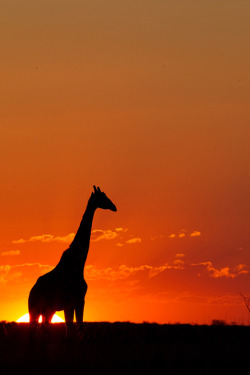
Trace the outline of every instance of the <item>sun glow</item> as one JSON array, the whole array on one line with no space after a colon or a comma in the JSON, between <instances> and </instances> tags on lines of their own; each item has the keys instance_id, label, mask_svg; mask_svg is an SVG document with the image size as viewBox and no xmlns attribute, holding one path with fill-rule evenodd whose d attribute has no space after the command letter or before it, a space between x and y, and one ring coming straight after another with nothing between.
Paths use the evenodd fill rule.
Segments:
<instances>
[{"instance_id":1,"label":"sun glow","mask_svg":"<svg viewBox=\"0 0 250 375\"><path fill-rule=\"evenodd\" d=\"M26 314L19 318L16 322L19 323L27 322L27 324L30 320L29 313ZM55 313L52 318L52 323L60 323L65 321L57 315ZM43 322L42 321L42 316L40 316L39 319L39 323Z\"/></svg>"}]
</instances>

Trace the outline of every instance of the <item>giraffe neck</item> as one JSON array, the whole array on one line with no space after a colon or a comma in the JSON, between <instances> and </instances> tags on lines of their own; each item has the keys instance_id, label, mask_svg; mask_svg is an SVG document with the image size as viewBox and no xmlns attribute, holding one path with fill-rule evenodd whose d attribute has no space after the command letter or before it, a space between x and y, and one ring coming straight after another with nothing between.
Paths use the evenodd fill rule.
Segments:
<instances>
[{"instance_id":1,"label":"giraffe neck","mask_svg":"<svg viewBox=\"0 0 250 375\"><path fill-rule=\"evenodd\" d=\"M91 232L92 224L94 215L96 208L91 199L90 197L86 209L77 232L70 246L71 249L77 252L80 252L83 265L84 265L87 257L89 248Z\"/></svg>"}]
</instances>

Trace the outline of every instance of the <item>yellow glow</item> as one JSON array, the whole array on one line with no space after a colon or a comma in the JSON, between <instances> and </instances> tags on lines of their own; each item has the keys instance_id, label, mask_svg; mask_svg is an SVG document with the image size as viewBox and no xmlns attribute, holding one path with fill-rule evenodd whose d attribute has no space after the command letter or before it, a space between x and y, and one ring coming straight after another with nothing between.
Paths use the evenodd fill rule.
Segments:
<instances>
[{"instance_id":1,"label":"yellow glow","mask_svg":"<svg viewBox=\"0 0 250 375\"><path fill-rule=\"evenodd\" d=\"M25 322L29 322L29 313L26 314L19 318L16 322L18 323ZM55 314L54 314L51 322L54 323L60 323L65 321L57 315ZM39 323L43 322L42 321L42 316L40 316L39 319Z\"/></svg>"}]
</instances>

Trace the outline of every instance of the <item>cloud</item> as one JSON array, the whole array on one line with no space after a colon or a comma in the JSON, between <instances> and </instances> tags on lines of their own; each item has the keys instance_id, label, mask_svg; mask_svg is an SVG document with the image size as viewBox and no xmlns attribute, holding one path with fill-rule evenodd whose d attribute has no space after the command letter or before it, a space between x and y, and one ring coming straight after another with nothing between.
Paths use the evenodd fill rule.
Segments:
<instances>
[{"instance_id":1,"label":"cloud","mask_svg":"<svg viewBox=\"0 0 250 375\"><path fill-rule=\"evenodd\" d=\"M21 244L29 241L22 239L18 239L20 240L13 240L12 243L15 244Z\"/></svg>"},{"instance_id":2,"label":"cloud","mask_svg":"<svg viewBox=\"0 0 250 375\"><path fill-rule=\"evenodd\" d=\"M122 234L127 232L128 230L127 228L123 229L125 228L118 227L113 230L106 230L96 229L92 231L91 237L91 241L95 241L96 242L102 240L112 240L122 235ZM117 244L117 246L122 246L122 244Z\"/></svg>"},{"instance_id":3,"label":"cloud","mask_svg":"<svg viewBox=\"0 0 250 375\"><path fill-rule=\"evenodd\" d=\"M22 276L22 272L18 272L14 266L6 265L2 265L4 266L0 266L0 285L5 285L6 283L14 280L21 277Z\"/></svg>"},{"instance_id":4,"label":"cloud","mask_svg":"<svg viewBox=\"0 0 250 375\"><path fill-rule=\"evenodd\" d=\"M21 244L31 242L38 242L49 243L53 242L70 243L72 242L75 236L75 233L70 233L64 236L55 236L51 234L45 234L29 237L31 238L26 239L20 238L22 239L14 240L11 242L14 244ZM92 230L91 237L91 241L110 240L111 240L119 236L127 231L129 229L119 228L115 228L115 230L114 231L110 230L104 230L98 229Z\"/></svg>"},{"instance_id":5,"label":"cloud","mask_svg":"<svg viewBox=\"0 0 250 375\"><path fill-rule=\"evenodd\" d=\"M39 276L53 269L53 266L41 264L39 263L23 263L25 264L13 265L1 265L0 268L0 285L2 285L19 278L23 277L23 274L27 272L27 269L30 269L32 273L32 276L35 272ZM34 270L35 267L37 271Z\"/></svg>"},{"instance_id":6,"label":"cloud","mask_svg":"<svg viewBox=\"0 0 250 375\"><path fill-rule=\"evenodd\" d=\"M152 278L160 274L165 271L170 270L185 270L184 262L181 257L176 259L171 263L165 263L161 265L157 266L150 265L146 264L133 267L124 264L117 267L98 268L94 265L86 265L85 270L86 279L91 280L100 280L100 279L112 281L119 280L124 280L133 277L140 279L141 275L145 278ZM239 275L244 273L248 273L245 265L241 264L236 266L232 272L228 267L224 267L220 269L216 269L212 264L212 262L209 261L196 264L191 264L191 266L201 266L205 267L211 277L216 278L222 277L231 278L237 277Z\"/></svg>"},{"instance_id":7,"label":"cloud","mask_svg":"<svg viewBox=\"0 0 250 375\"><path fill-rule=\"evenodd\" d=\"M123 228L119 227L120 228L115 228L115 231L119 233L121 232L124 233L128 231L128 229L127 228Z\"/></svg>"},{"instance_id":8,"label":"cloud","mask_svg":"<svg viewBox=\"0 0 250 375\"><path fill-rule=\"evenodd\" d=\"M13 250L9 251L3 252L2 251L1 256L15 256L20 255L20 251L18 250Z\"/></svg>"},{"instance_id":9,"label":"cloud","mask_svg":"<svg viewBox=\"0 0 250 375\"><path fill-rule=\"evenodd\" d=\"M119 236L120 230L117 232L118 231L96 229L92 231L91 240L92 241L99 241L104 239L107 240L111 240Z\"/></svg>"},{"instance_id":10,"label":"cloud","mask_svg":"<svg viewBox=\"0 0 250 375\"><path fill-rule=\"evenodd\" d=\"M205 262L198 263L196 264L192 264L192 266L199 266L199 265L203 266L207 269L209 273L212 278L218 278L223 277L230 278L234 278L240 275L241 274L245 274L249 272L245 269L246 265L242 264L237 265L235 268L234 272L232 271L230 271L230 267L226 266L219 269L216 269L213 265L211 261L207 261Z\"/></svg>"},{"instance_id":11,"label":"cloud","mask_svg":"<svg viewBox=\"0 0 250 375\"><path fill-rule=\"evenodd\" d=\"M24 240L26 239L13 240L12 243L17 244L21 244L29 242L40 242L38 241L45 243L58 242L69 243L73 241L75 234L73 233L69 233L68 235L64 236L55 236L51 234L45 234L29 237L31 238Z\"/></svg>"},{"instance_id":12,"label":"cloud","mask_svg":"<svg viewBox=\"0 0 250 375\"><path fill-rule=\"evenodd\" d=\"M141 243L142 241L142 239L138 237L134 237L136 238L132 238L126 241L127 244L132 244Z\"/></svg>"},{"instance_id":13,"label":"cloud","mask_svg":"<svg viewBox=\"0 0 250 375\"><path fill-rule=\"evenodd\" d=\"M186 233L185 233L186 231L184 230L182 231L181 232L177 234L173 233L169 235L170 240L171 239L176 238L182 238L186 237Z\"/></svg>"},{"instance_id":14,"label":"cloud","mask_svg":"<svg viewBox=\"0 0 250 375\"><path fill-rule=\"evenodd\" d=\"M202 233L196 230L194 231L190 234L190 237L199 237L201 234Z\"/></svg>"},{"instance_id":15,"label":"cloud","mask_svg":"<svg viewBox=\"0 0 250 375\"><path fill-rule=\"evenodd\" d=\"M179 234L177 234L173 233L169 235L170 240L171 239L176 238L183 238L189 235L189 236L193 238L193 237L197 237L201 236L201 232L196 230L195 230L189 234L187 230L184 229L180 231Z\"/></svg>"},{"instance_id":16,"label":"cloud","mask_svg":"<svg viewBox=\"0 0 250 375\"><path fill-rule=\"evenodd\" d=\"M128 240L125 241L125 243L118 242L116 245L116 246L121 247L125 245L123 244L137 244L142 242L142 239L139 237L135 237L133 238L132 238Z\"/></svg>"},{"instance_id":17,"label":"cloud","mask_svg":"<svg viewBox=\"0 0 250 375\"><path fill-rule=\"evenodd\" d=\"M142 265L136 267L132 267L125 265L121 265L118 267L110 267L103 269L98 268L93 265L86 265L85 270L86 279L92 280L96 280L103 279L115 281L116 280L127 279L132 276L135 276L139 274L145 273L146 277L151 278L156 276L164 271L168 269L183 269L182 260L180 263L171 265L167 263L160 266Z\"/></svg>"},{"instance_id":18,"label":"cloud","mask_svg":"<svg viewBox=\"0 0 250 375\"><path fill-rule=\"evenodd\" d=\"M239 272L244 273L249 273L247 272L249 271L245 270L246 265L244 264L240 264L236 266L236 268Z\"/></svg>"},{"instance_id":19,"label":"cloud","mask_svg":"<svg viewBox=\"0 0 250 375\"><path fill-rule=\"evenodd\" d=\"M175 259L177 260L174 260L173 264L176 265L180 265L180 266L184 265L184 261L180 259Z\"/></svg>"},{"instance_id":20,"label":"cloud","mask_svg":"<svg viewBox=\"0 0 250 375\"><path fill-rule=\"evenodd\" d=\"M52 241L59 242L67 243L71 243L73 240L75 236L75 233L69 233L68 235L64 236L58 236L54 237Z\"/></svg>"}]
</instances>

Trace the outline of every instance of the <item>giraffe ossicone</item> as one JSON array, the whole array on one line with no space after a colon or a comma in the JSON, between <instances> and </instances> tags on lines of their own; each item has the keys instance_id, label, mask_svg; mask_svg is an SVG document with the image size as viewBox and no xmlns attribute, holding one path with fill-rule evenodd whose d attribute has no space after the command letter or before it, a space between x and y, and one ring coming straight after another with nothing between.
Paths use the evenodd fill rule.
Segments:
<instances>
[{"instance_id":1,"label":"giraffe ossicone","mask_svg":"<svg viewBox=\"0 0 250 375\"><path fill-rule=\"evenodd\" d=\"M30 292L28 300L28 306L30 317L30 323L37 323L41 314L44 322L50 322L55 312L64 310L65 318L65 323L73 323L74 311L76 316L76 322L80 324L83 320L83 315L87 285L83 273L85 264L89 249L91 231L94 214L97 208L106 209L113 211L117 211L116 207L114 204L99 187L94 186L94 191L89 198L86 209L83 216L78 230L73 240L68 249L63 252L59 262L53 270L39 277Z\"/></svg>"}]
</instances>

